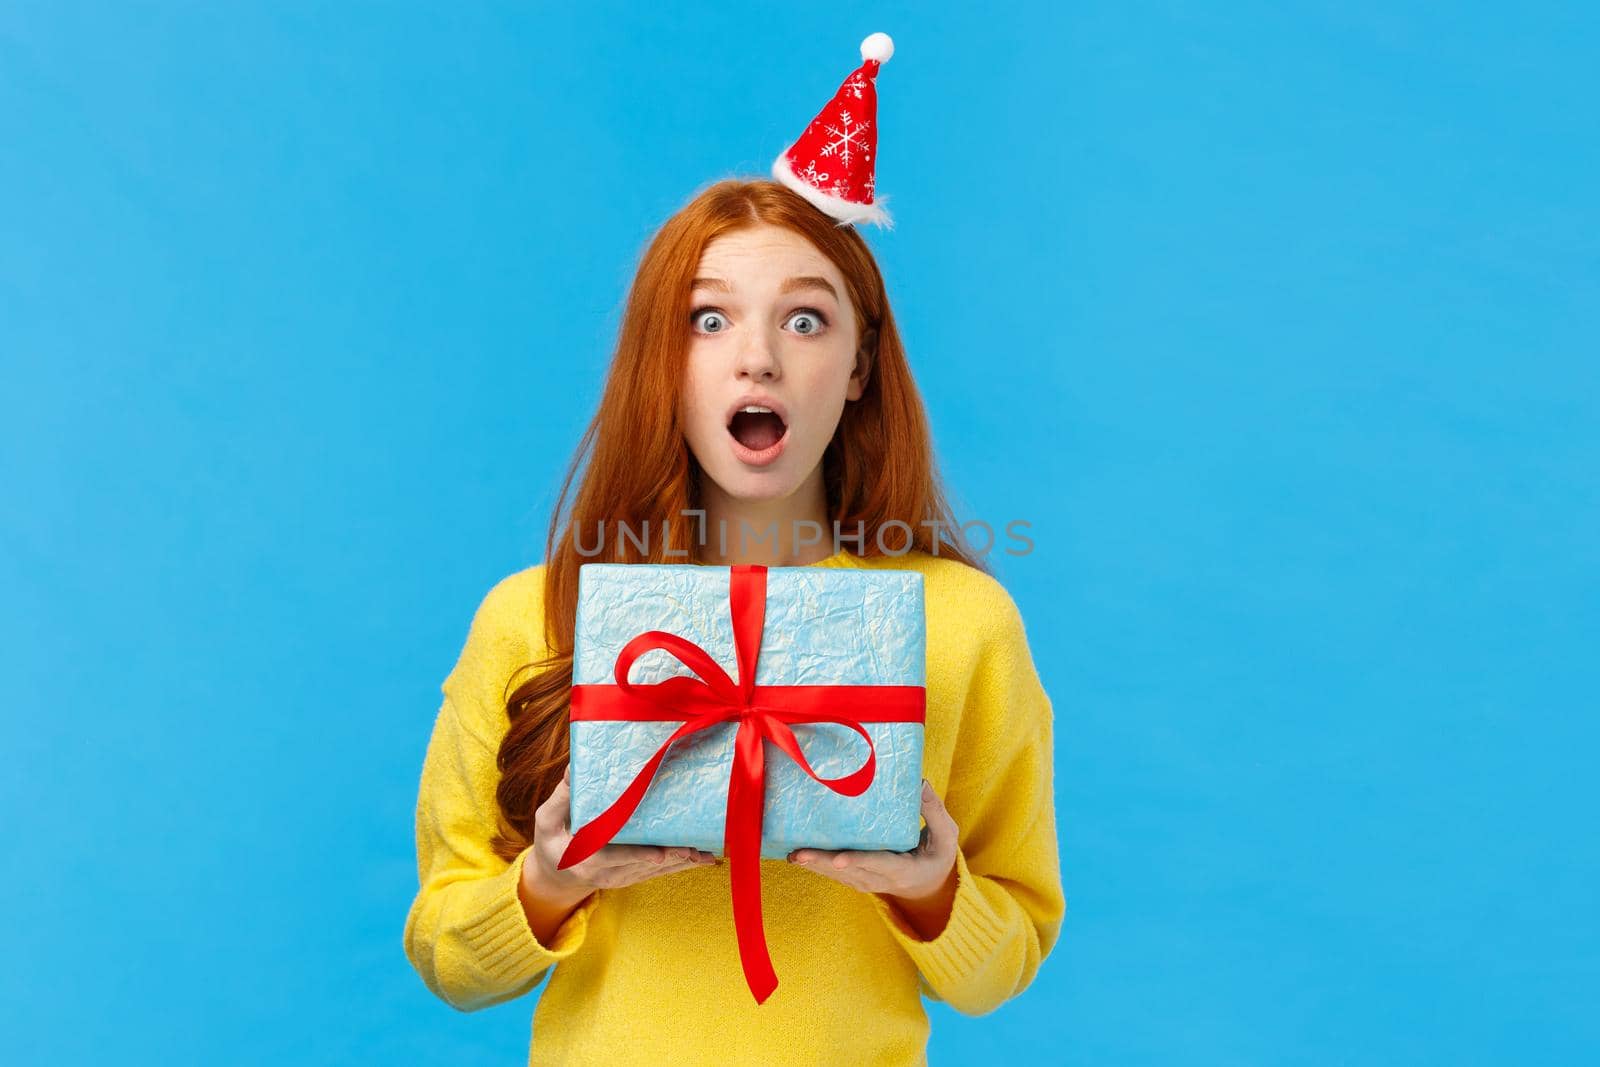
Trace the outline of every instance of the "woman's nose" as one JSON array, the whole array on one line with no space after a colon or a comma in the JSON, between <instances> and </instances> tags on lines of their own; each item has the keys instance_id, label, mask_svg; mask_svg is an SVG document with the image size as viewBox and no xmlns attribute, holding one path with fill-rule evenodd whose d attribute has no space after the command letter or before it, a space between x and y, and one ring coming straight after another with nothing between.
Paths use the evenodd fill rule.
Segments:
<instances>
[{"instance_id":1,"label":"woman's nose","mask_svg":"<svg viewBox=\"0 0 1600 1067\"><path fill-rule=\"evenodd\" d=\"M741 350L739 357L739 375L762 379L776 378L779 369L775 353L769 342L763 337L754 337Z\"/></svg>"}]
</instances>

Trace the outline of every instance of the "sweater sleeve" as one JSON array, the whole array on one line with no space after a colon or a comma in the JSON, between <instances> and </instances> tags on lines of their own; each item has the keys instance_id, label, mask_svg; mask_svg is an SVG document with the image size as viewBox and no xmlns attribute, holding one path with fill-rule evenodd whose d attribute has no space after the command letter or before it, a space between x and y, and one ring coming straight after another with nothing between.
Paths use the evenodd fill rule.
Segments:
<instances>
[{"instance_id":1,"label":"sweater sleeve","mask_svg":"<svg viewBox=\"0 0 1600 1067\"><path fill-rule=\"evenodd\" d=\"M565 920L549 945L542 944L529 927L517 892L523 864L533 850L531 844L509 863L495 854L489 843L497 827L498 742L508 721L500 697L506 679L529 650L523 637L528 622L512 579L505 580L490 593L476 613L461 658L443 685L444 700L435 721L422 768L415 823L419 890L405 919L404 951L429 990L460 1011L474 1011L509 1001L532 990L552 965L571 955L584 942L589 918L601 894L592 894Z\"/></svg>"},{"instance_id":2,"label":"sweater sleeve","mask_svg":"<svg viewBox=\"0 0 1600 1067\"><path fill-rule=\"evenodd\" d=\"M1025 989L1056 942L1065 913L1054 811L1053 754L1053 710L1032 662L1020 613L1007 593L991 616L991 629L980 650L963 715L949 783L942 798L958 828L955 893L946 925L932 940L922 940L883 894L871 894L893 935L920 970L922 991L967 1016L985 1015Z\"/></svg>"}]
</instances>

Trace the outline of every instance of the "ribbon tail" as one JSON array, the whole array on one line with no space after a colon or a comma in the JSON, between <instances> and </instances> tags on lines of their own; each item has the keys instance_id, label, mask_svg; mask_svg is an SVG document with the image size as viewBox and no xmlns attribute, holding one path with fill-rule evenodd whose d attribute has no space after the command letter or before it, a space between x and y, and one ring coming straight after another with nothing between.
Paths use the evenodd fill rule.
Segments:
<instances>
[{"instance_id":1,"label":"ribbon tail","mask_svg":"<svg viewBox=\"0 0 1600 1067\"><path fill-rule=\"evenodd\" d=\"M688 721L663 743L650 761L643 767L620 797L602 813L574 832L557 864L557 870L564 870L588 858L605 846L626 823L639 805L653 780L655 773L674 742L726 718L728 712L712 712Z\"/></svg>"},{"instance_id":2,"label":"ribbon tail","mask_svg":"<svg viewBox=\"0 0 1600 1067\"><path fill-rule=\"evenodd\" d=\"M747 718L740 723L730 784L728 812L725 830L725 849L729 857L732 903L740 960L748 985L758 1004L765 1002L778 985L765 938L763 926L760 875L760 849L764 803L765 776L763 734L758 722Z\"/></svg>"}]
</instances>

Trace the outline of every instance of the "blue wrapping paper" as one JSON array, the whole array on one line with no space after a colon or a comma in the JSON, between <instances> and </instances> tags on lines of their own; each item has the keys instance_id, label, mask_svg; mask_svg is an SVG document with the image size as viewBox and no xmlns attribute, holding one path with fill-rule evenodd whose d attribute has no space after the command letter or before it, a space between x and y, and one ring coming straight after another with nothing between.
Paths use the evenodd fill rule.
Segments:
<instances>
[{"instance_id":1,"label":"blue wrapping paper","mask_svg":"<svg viewBox=\"0 0 1600 1067\"><path fill-rule=\"evenodd\" d=\"M922 575L917 571L820 567L768 567L765 617L755 680L760 685L925 685L925 622ZM766 770L761 856L780 860L797 847L910 851L920 842L923 724L863 721L876 751L876 771L870 787L857 797L841 796L812 778L772 741L764 741ZM580 567L573 670L573 684L614 684L617 655L630 640L648 630L667 630L700 645L735 681L739 680L729 602L730 570L727 566L656 564L585 564ZM726 721L679 740L661 763L644 798L611 842L693 847L722 855L737 722ZM571 827L576 830L607 810L682 721L583 721L571 722ZM832 723L798 723L791 726L801 749L820 777L837 778L861 768L869 754L866 742L850 728ZM647 652L631 667L629 682L647 684L694 673L674 656L660 649Z\"/></svg>"}]
</instances>

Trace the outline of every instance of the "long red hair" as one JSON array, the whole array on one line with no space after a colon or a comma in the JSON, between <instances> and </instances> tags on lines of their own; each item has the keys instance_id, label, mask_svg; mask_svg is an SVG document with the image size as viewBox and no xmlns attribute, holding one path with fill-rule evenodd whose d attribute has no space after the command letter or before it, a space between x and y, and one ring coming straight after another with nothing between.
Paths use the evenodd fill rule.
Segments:
<instances>
[{"instance_id":1,"label":"long red hair","mask_svg":"<svg viewBox=\"0 0 1600 1067\"><path fill-rule=\"evenodd\" d=\"M863 397L847 404L822 460L829 518L845 536L864 531L859 555L879 556L878 532L885 524L900 520L883 534L883 544L903 555L903 545L931 553L939 530L956 528L937 475L926 416L899 337L876 262L854 226L840 224L774 180L728 180L709 185L664 224L651 241L636 271L600 404L575 450L551 519L545 552L544 625L550 656L520 668L508 683L527 675L505 699L510 725L499 749L497 798L502 824L491 845L503 859L512 860L533 840L533 813L559 783L569 758L568 722L579 565L592 562L677 563L702 560L695 524L681 513L699 507L700 468L688 446L680 418L692 281L706 246L723 234L764 223L788 228L808 240L841 270L859 326L860 354L870 365ZM937 553L989 573L988 566L957 545L940 539ZM564 508L580 468L583 473L569 511ZM633 540L612 534L620 526L634 532Z\"/></svg>"}]
</instances>

